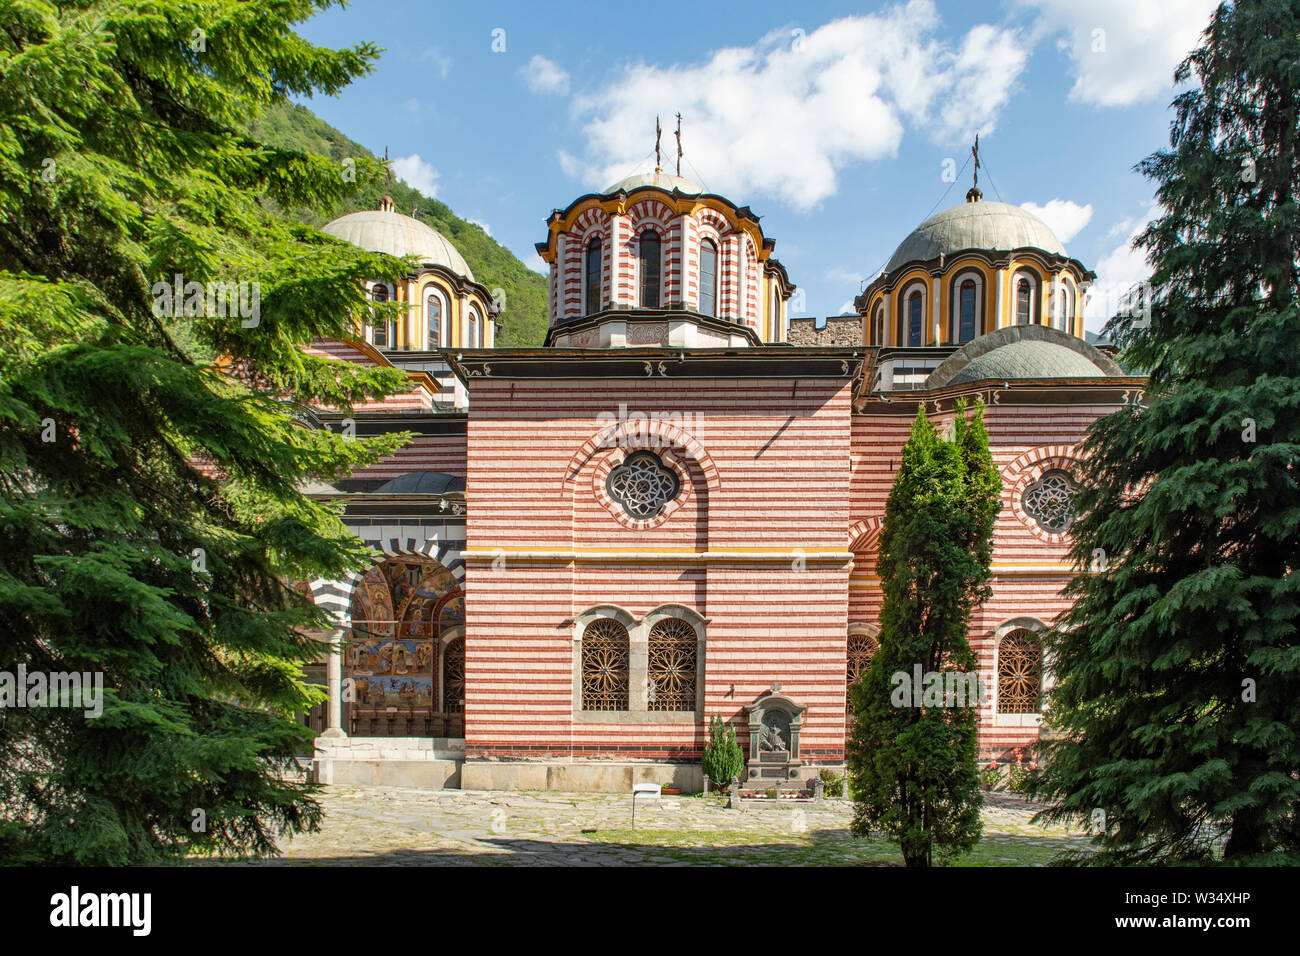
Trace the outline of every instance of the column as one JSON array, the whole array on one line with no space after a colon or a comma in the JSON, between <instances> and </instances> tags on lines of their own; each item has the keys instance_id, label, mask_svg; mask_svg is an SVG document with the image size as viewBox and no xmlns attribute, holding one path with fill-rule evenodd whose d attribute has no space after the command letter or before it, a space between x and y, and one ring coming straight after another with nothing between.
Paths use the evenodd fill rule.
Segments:
<instances>
[{"instance_id":1,"label":"column","mask_svg":"<svg viewBox=\"0 0 1300 956\"><path fill-rule=\"evenodd\" d=\"M421 328L424 318L423 303L419 301L416 286L416 280L412 277L408 282L407 300L409 304L408 312L404 323L406 330L404 346L409 349L422 349L425 345L425 336Z\"/></svg>"},{"instance_id":2,"label":"column","mask_svg":"<svg viewBox=\"0 0 1300 956\"><path fill-rule=\"evenodd\" d=\"M1006 268L1000 268L995 271L995 310L993 322L992 331L1003 326L1004 311L1003 302Z\"/></svg>"},{"instance_id":3,"label":"column","mask_svg":"<svg viewBox=\"0 0 1300 956\"><path fill-rule=\"evenodd\" d=\"M335 738L347 737L342 728L342 651L341 644L344 632L341 628L330 631L330 648L327 661L327 689L328 693L327 714L327 729L319 736Z\"/></svg>"},{"instance_id":4,"label":"column","mask_svg":"<svg viewBox=\"0 0 1300 956\"><path fill-rule=\"evenodd\" d=\"M943 340L941 333L940 294L940 279L933 276L931 281L932 297L932 333L930 345L939 345Z\"/></svg>"}]
</instances>

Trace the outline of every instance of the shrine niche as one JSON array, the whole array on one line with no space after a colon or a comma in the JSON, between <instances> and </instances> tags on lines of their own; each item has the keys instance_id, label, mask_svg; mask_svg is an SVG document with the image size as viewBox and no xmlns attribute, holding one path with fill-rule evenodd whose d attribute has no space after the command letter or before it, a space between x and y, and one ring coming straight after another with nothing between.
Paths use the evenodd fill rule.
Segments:
<instances>
[{"instance_id":1,"label":"shrine niche","mask_svg":"<svg viewBox=\"0 0 1300 956\"><path fill-rule=\"evenodd\" d=\"M800 754L800 736L807 707L779 693L779 687L745 708L750 732L750 750L742 787L751 791L762 791L773 788L783 792L792 787L802 791L806 786Z\"/></svg>"},{"instance_id":2,"label":"shrine niche","mask_svg":"<svg viewBox=\"0 0 1300 956\"><path fill-rule=\"evenodd\" d=\"M462 591L451 572L436 561L395 557L371 568L359 584L352 605L352 628L346 639L345 676L350 682L345 689L346 726L350 736L416 737L459 737L464 735L464 605Z\"/></svg>"}]
</instances>

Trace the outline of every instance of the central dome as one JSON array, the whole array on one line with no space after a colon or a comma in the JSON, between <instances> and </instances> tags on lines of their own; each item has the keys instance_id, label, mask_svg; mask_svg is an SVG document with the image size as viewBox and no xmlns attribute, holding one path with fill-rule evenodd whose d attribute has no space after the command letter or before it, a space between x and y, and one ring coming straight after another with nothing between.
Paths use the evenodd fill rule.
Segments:
<instances>
[{"instance_id":1,"label":"central dome","mask_svg":"<svg viewBox=\"0 0 1300 956\"><path fill-rule=\"evenodd\" d=\"M685 194L701 194L706 191L698 184L679 176L660 172L636 174L626 177L604 191L605 195L622 191L631 193L634 189L645 187L654 187L670 192L675 189Z\"/></svg>"},{"instance_id":2,"label":"central dome","mask_svg":"<svg viewBox=\"0 0 1300 956\"><path fill-rule=\"evenodd\" d=\"M367 250L399 257L414 256L420 263L443 266L453 273L475 282L469 266L454 245L438 231L418 220L387 209L380 209L353 213L337 218L321 228L323 232Z\"/></svg>"},{"instance_id":3,"label":"central dome","mask_svg":"<svg viewBox=\"0 0 1300 956\"><path fill-rule=\"evenodd\" d=\"M1019 207L1001 202L974 201L965 203L937 213L918 226L898 247L886 266L886 273L913 261L927 261L968 249L1003 251L1021 248L1035 248L1051 254L1066 256L1064 246L1046 223Z\"/></svg>"}]
</instances>

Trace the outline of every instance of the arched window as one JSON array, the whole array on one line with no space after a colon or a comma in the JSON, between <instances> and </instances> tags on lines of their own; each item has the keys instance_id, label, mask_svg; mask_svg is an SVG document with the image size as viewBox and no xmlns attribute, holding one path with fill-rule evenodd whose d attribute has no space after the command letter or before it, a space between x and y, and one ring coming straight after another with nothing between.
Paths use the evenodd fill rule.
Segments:
<instances>
[{"instance_id":1,"label":"arched window","mask_svg":"<svg viewBox=\"0 0 1300 956\"><path fill-rule=\"evenodd\" d=\"M702 314L713 316L717 315L717 246L711 239L704 239L701 244L700 261L700 277L699 310Z\"/></svg>"},{"instance_id":2,"label":"arched window","mask_svg":"<svg viewBox=\"0 0 1300 956\"><path fill-rule=\"evenodd\" d=\"M391 322L386 319L382 312L374 317L372 335L372 343L376 348L385 349L395 346L395 334L390 336L390 331L395 332L395 329L390 329ZM386 284L378 283L371 288L371 298L374 303L385 303L389 301L388 288Z\"/></svg>"},{"instance_id":3,"label":"arched window","mask_svg":"<svg viewBox=\"0 0 1300 956\"><path fill-rule=\"evenodd\" d=\"M852 715L851 697L852 687L866 671L873 655L879 647L877 638L863 629L849 634L847 647L846 694L846 714Z\"/></svg>"},{"instance_id":4,"label":"arched window","mask_svg":"<svg viewBox=\"0 0 1300 956\"><path fill-rule=\"evenodd\" d=\"M467 319L466 347L471 348L478 348L480 319L477 309L471 307Z\"/></svg>"},{"instance_id":5,"label":"arched window","mask_svg":"<svg viewBox=\"0 0 1300 956\"><path fill-rule=\"evenodd\" d=\"M1040 643L1032 631L1020 627L1007 633L998 644L998 687L997 710L998 714L1022 714L1039 713L1042 708L1043 678L1043 651Z\"/></svg>"},{"instance_id":6,"label":"arched window","mask_svg":"<svg viewBox=\"0 0 1300 956\"><path fill-rule=\"evenodd\" d=\"M585 276L585 313L589 315L600 310L601 301L602 240L597 236L588 243L586 251Z\"/></svg>"},{"instance_id":7,"label":"arched window","mask_svg":"<svg viewBox=\"0 0 1300 956\"><path fill-rule=\"evenodd\" d=\"M969 278L962 281L959 286L957 300L958 316L957 343L965 343L971 341L976 335L978 292L976 282Z\"/></svg>"},{"instance_id":8,"label":"arched window","mask_svg":"<svg viewBox=\"0 0 1300 956\"><path fill-rule=\"evenodd\" d=\"M921 291L915 289L908 297L906 304L907 321L906 336L906 345L911 346L920 346L922 342L923 312L924 303Z\"/></svg>"},{"instance_id":9,"label":"arched window","mask_svg":"<svg viewBox=\"0 0 1300 956\"><path fill-rule=\"evenodd\" d=\"M1036 280L1027 273L1017 273L1014 283L1015 297L1015 324L1019 325L1032 324L1036 322L1038 298Z\"/></svg>"},{"instance_id":10,"label":"arched window","mask_svg":"<svg viewBox=\"0 0 1300 956\"><path fill-rule=\"evenodd\" d=\"M638 245L640 276L640 303L643 308L660 308L661 245L659 234L650 228L640 232Z\"/></svg>"},{"instance_id":11,"label":"arched window","mask_svg":"<svg viewBox=\"0 0 1300 956\"><path fill-rule=\"evenodd\" d=\"M927 295L926 285L922 282L913 282L901 289L897 300L896 315L896 324L894 346L918 346L922 344Z\"/></svg>"},{"instance_id":12,"label":"arched window","mask_svg":"<svg viewBox=\"0 0 1300 956\"><path fill-rule=\"evenodd\" d=\"M774 282L771 287L770 302L771 341L776 342L782 341L783 331L780 320L780 308L781 304L779 286Z\"/></svg>"},{"instance_id":13,"label":"arched window","mask_svg":"<svg viewBox=\"0 0 1300 956\"><path fill-rule=\"evenodd\" d=\"M877 308L874 322L872 344L880 346L885 344L883 338L884 334L885 314L883 304Z\"/></svg>"},{"instance_id":14,"label":"arched window","mask_svg":"<svg viewBox=\"0 0 1300 956\"><path fill-rule=\"evenodd\" d=\"M1069 284L1064 281L1058 281L1053 292L1051 323L1052 327L1062 331L1071 331L1074 306L1073 290Z\"/></svg>"},{"instance_id":15,"label":"arched window","mask_svg":"<svg viewBox=\"0 0 1300 956\"><path fill-rule=\"evenodd\" d=\"M696 707L696 692L698 661L698 644L696 631L691 625L677 618L666 618L655 623L649 632L647 670L647 709L654 711L694 711Z\"/></svg>"},{"instance_id":16,"label":"arched window","mask_svg":"<svg viewBox=\"0 0 1300 956\"><path fill-rule=\"evenodd\" d=\"M581 640L582 684L582 710L587 711L625 711L629 709L630 642L626 626L611 618L598 618L585 627Z\"/></svg>"},{"instance_id":17,"label":"arched window","mask_svg":"<svg viewBox=\"0 0 1300 956\"><path fill-rule=\"evenodd\" d=\"M442 348L442 333L444 312L441 298L437 293L430 291L426 297L426 348L430 350Z\"/></svg>"}]
</instances>

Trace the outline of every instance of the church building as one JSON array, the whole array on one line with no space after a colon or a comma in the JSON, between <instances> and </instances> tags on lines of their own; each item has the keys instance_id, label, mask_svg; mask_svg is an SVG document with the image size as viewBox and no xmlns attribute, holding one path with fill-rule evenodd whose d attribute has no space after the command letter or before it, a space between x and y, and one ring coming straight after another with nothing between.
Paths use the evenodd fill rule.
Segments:
<instances>
[{"instance_id":1,"label":"church building","mask_svg":"<svg viewBox=\"0 0 1300 956\"><path fill-rule=\"evenodd\" d=\"M980 671L978 710L981 760L1000 759L1036 739L1049 678L1036 634L1066 606L1060 590L1079 571L1067 555L1080 443L1091 421L1141 397L1144 382L1083 337L1083 295L1094 276L1041 221L1019 207L984 200L977 188L903 237L886 268L855 300L856 314L817 322L787 315L794 287L755 213L684 178L659 172L630 177L550 213L538 252L549 267L549 330L542 348L495 348L496 305L447 238L386 206L336 219L324 232L371 250L416 257L420 267L402 283L372 287L374 300L408 302L407 318L310 347L337 360L405 369L408 391L349 411L318 409L315 426L336 428L348 417L360 436L407 430L416 437L393 457L311 493L343 502L346 524L375 550L371 569L347 580L309 582L314 598L337 622L322 638L341 648L308 669L329 691L329 703L309 718L318 732L314 776L324 782L480 789L628 790L638 781L700 789L700 758L711 716L733 725L748 761L741 788L809 791L822 770L844 770L848 688L875 651L882 595L875 562L886 501L918 406L943 430L959 400L980 398L1003 491L993 564L992 597L969 622Z\"/></svg>"}]
</instances>

